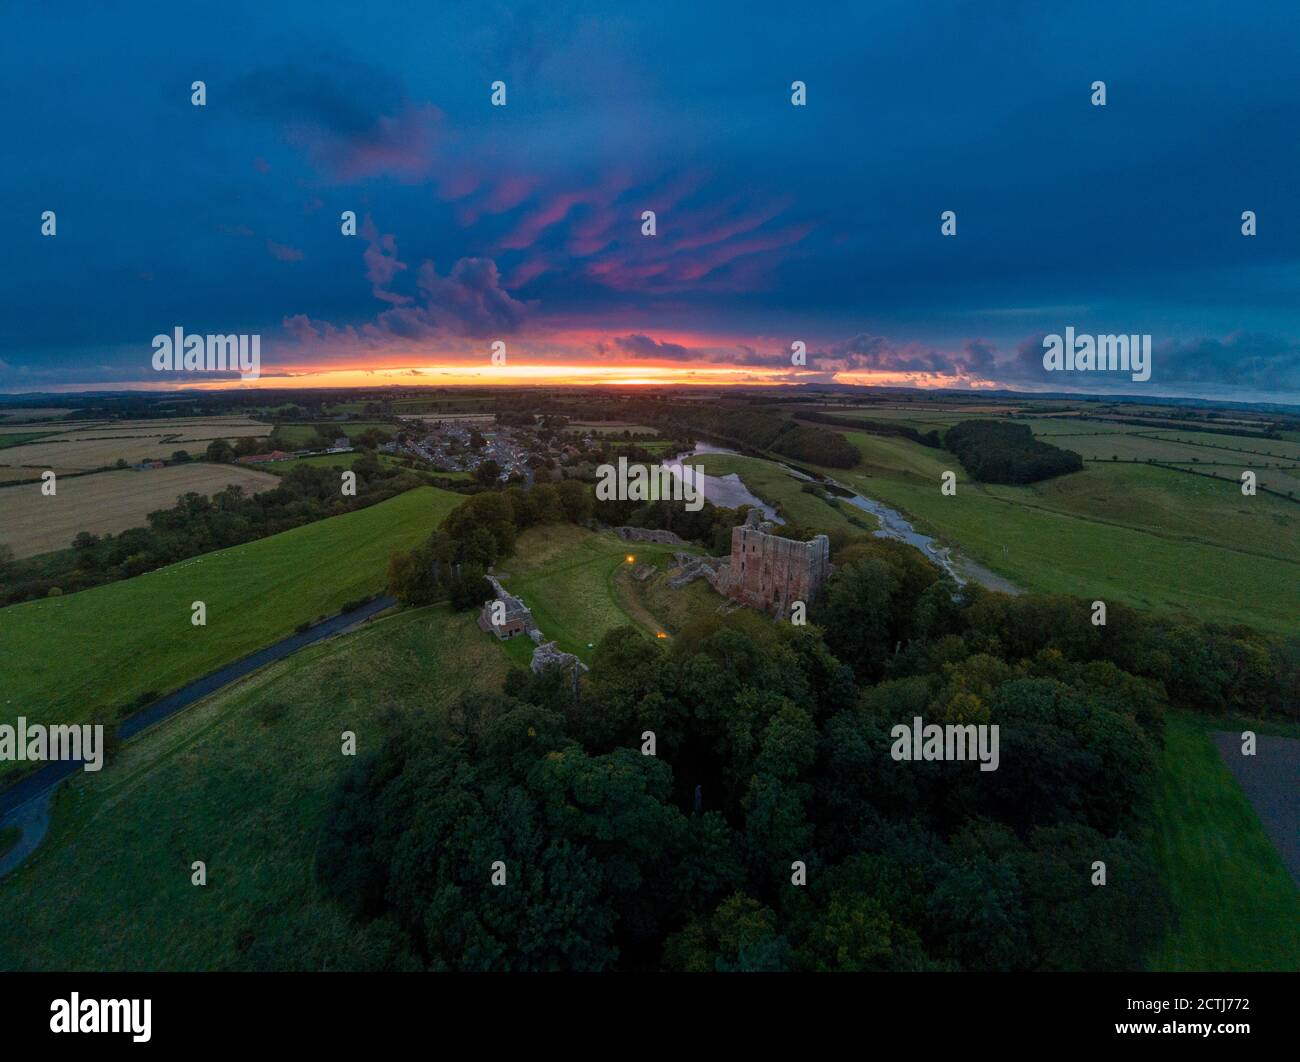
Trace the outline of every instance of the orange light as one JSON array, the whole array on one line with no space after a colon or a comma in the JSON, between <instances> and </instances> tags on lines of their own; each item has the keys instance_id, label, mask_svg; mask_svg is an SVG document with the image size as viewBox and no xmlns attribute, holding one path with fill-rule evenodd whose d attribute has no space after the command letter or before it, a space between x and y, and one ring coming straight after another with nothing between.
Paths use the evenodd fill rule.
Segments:
<instances>
[{"instance_id":1,"label":"orange light","mask_svg":"<svg viewBox=\"0 0 1300 1062\"><path fill-rule=\"evenodd\" d=\"M635 557L632 555L627 555L625 559L628 564L631 564L635 562Z\"/></svg>"},{"instance_id":2,"label":"orange light","mask_svg":"<svg viewBox=\"0 0 1300 1062\"><path fill-rule=\"evenodd\" d=\"M661 631L656 633L656 637L660 639L665 639L669 636L664 632Z\"/></svg>"}]
</instances>

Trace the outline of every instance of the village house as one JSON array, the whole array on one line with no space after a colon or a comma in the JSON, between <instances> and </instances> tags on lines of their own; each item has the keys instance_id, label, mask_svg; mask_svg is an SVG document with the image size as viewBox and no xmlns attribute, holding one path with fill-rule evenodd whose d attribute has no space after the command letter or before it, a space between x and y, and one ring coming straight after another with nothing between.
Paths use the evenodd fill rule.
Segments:
<instances>
[{"instance_id":1,"label":"village house","mask_svg":"<svg viewBox=\"0 0 1300 1062\"><path fill-rule=\"evenodd\" d=\"M237 463L248 465L265 463L290 459L293 455L283 451L276 450L268 453L249 455L237 458Z\"/></svg>"},{"instance_id":2,"label":"village house","mask_svg":"<svg viewBox=\"0 0 1300 1062\"><path fill-rule=\"evenodd\" d=\"M492 633L501 641L523 634L528 634L537 629L530 610L520 599L508 593L494 577L488 575L487 580L492 586L496 596L484 602L477 622L481 630Z\"/></svg>"}]
</instances>

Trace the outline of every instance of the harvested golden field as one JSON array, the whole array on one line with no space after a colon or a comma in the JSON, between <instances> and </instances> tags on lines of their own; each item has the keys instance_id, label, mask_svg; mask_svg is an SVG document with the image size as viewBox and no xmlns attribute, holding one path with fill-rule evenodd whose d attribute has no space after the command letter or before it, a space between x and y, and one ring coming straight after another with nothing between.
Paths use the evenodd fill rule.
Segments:
<instances>
[{"instance_id":1,"label":"harvested golden field","mask_svg":"<svg viewBox=\"0 0 1300 1062\"><path fill-rule=\"evenodd\" d=\"M36 441L0 450L0 469L20 468L39 472L47 468L89 471L114 465L119 460L134 463L150 458L167 459L174 451L185 449L198 458L211 440L269 436L273 426L243 417L215 417L130 421L95 421L42 427L57 433ZM6 425L6 432L16 433L19 428ZM30 472L20 477L8 476L3 478L30 478Z\"/></svg>"},{"instance_id":2,"label":"harvested golden field","mask_svg":"<svg viewBox=\"0 0 1300 1062\"><path fill-rule=\"evenodd\" d=\"M84 530L101 535L146 525L147 513L173 505L179 496L190 491L211 495L229 484L240 484L248 494L274 488L279 482L276 476L239 466L198 463L142 471L128 470L112 471L59 479L54 497L42 495L39 483L0 488L0 545L10 545L17 559L69 547L76 534Z\"/></svg>"}]
</instances>

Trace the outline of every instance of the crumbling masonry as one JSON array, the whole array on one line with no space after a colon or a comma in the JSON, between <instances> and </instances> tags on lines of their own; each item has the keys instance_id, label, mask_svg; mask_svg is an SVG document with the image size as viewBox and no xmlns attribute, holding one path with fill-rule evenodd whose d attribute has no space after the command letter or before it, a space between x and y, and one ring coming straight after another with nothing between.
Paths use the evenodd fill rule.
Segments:
<instances>
[{"instance_id":1,"label":"crumbling masonry","mask_svg":"<svg viewBox=\"0 0 1300 1062\"><path fill-rule=\"evenodd\" d=\"M732 529L731 555L726 558L695 558L685 554L676 555L681 568L670 584L678 589L697 578L704 578L720 593L748 606L768 611L779 618L788 618L791 606L796 600L810 605L820 593L832 570L829 558L829 539L823 534L806 543L773 535L774 524L762 520L761 511L750 510L745 524Z\"/></svg>"},{"instance_id":2,"label":"crumbling masonry","mask_svg":"<svg viewBox=\"0 0 1300 1062\"><path fill-rule=\"evenodd\" d=\"M809 605L815 600L830 573L829 538L820 534L807 543L772 535L773 524L761 521L761 513L752 509L745 524L733 527L730 562L719 573L719 591L744 604L771 612L779 618L787 618L792 603L799 600Z\"/></svg>"}]
</instances>

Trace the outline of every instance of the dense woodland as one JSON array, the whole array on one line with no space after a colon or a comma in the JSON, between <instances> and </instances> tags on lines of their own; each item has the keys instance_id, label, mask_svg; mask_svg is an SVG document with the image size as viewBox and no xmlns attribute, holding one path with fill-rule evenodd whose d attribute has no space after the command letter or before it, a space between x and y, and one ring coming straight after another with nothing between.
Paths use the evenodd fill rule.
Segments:
<instances>
[{"instance_id":1,"label":"dense woodland","mask_svg":"<svg viewBox=\"0 0 1300 1062\"><path fill-rule=\"evenodd\" d=\"M1037 439L1028 425L989 420L971 420L961 422L946 431L943 441L946 448L957 456L968 473L977 481L1004 484L1026 484L1081 470L1084 464L1081 456L1073 451L1063 449Z\"/></svg>"},{"instance_id":2,"label":"dense woodland","mask_svg":"<svg viewBox=\"0 0 1300 1062\"><path fill-rule=\"evenodd\" d=\"M501 693L469 693L454 706L401 722L384 748L345 777L318 847L317 880L354 920L355 933L332 963L349 967L454 970L1038 970L1139 968L1164 931L1170 905L1150 861L1142 825L1167 709L1300 717L1300 647L1246 630L1159 619L1114 603L1105 626L1093 626L1088 602L1062 597L1010 597L952 585L921 555L896 542L839 537L836 572L808 627L776 622L747 610L700 619L666 646L626 627L603 638L577 698L565 677L513 671ZM890 727L918 715L928 722L999 725L1000 767L985 774L972 762L897 762L890 757ZM515 524L479 496L443 528L451 542L469 543L484 526ZM246 958L254 966L310 965L319 951L304 939L269 941ZM495 861L505 864L506 887L489 883ZM1091 883L1095 861L1107 864L1106 885ZM791 884L795 860L807 867L807 884ZM646 732L655 733L655 755L643 755Z\"/></svg>"}]
</instances>

